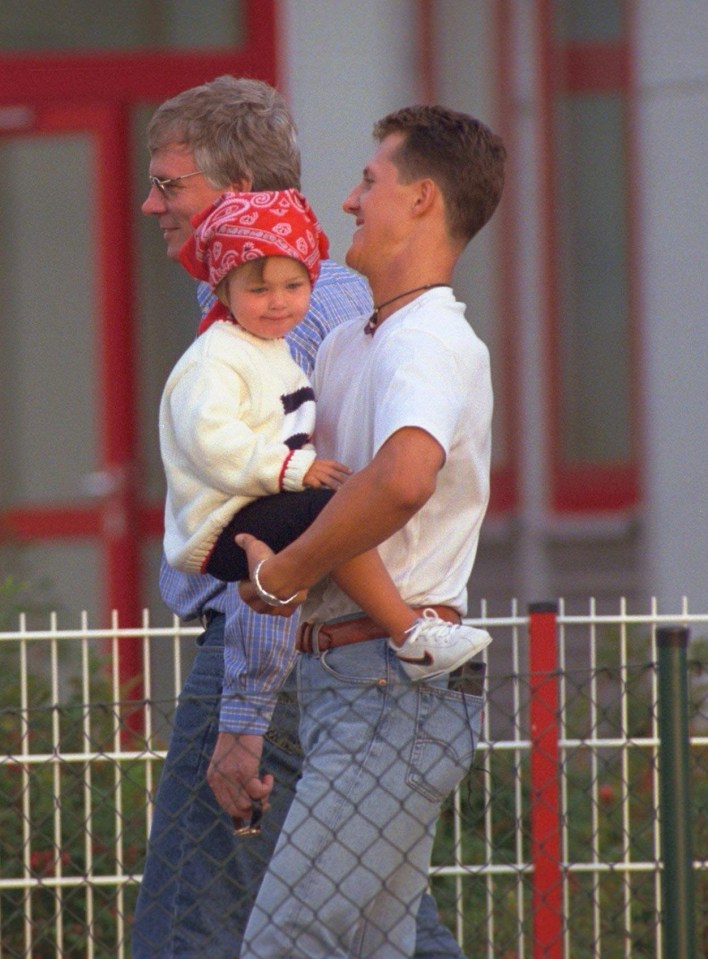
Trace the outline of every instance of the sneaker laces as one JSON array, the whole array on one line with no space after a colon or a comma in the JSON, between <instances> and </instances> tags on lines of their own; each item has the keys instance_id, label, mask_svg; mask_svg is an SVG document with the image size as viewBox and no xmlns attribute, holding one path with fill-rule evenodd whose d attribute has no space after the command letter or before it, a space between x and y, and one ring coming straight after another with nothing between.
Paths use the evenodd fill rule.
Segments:
<instances>
[{"instance_id":1,"label":"sneaker laces","mask_svg":"<svg viewBox=\"0 0 708 959\"><path fill-rule=\"evenodd\" d=\"M434 609L429 608L425 608L422 612L421 616L405 632L407 636L414 633L407 641L411 643L418 642L420 635L421 619L429 622L437 620L435 630L445 633L449 633L451 629L460 625L457 623L444 620L438 615Z\"/></svg>"}]
</instances>

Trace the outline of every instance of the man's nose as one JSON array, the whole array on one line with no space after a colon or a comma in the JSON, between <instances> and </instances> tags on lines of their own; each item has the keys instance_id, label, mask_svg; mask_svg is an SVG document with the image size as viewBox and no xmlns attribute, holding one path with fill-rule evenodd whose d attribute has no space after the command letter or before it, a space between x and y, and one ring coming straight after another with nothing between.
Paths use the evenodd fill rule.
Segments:
<instances>
[{"instance_id":1,"label":"man's nose","mask_svg":"<svg viewBox=\"0 0 708 959\"><path fill-rule=\"evenodd\" d=\"M344 201L342 205L344 212L352 214L356 213L358 207L359 187L354 187Z\"/></svg>"},{"instance_id":2,"label":"man's nose","mask_svg":"<svg viewBox=\"0 0 708 959\"><path fill-rule=\"evenodd\" d=\"M151 185L148 193L141 207L143 214L148 215L155 215L165 212L166 208L165 198L159 189L153 185Z\"/></svg>"}]
</instances>

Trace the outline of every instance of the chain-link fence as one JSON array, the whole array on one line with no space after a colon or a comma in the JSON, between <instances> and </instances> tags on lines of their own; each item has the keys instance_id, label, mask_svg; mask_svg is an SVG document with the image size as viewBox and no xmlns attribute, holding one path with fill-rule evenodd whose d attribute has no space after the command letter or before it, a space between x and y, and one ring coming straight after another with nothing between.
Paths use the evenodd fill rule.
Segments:
<instances>
[{"instance_id":1,"label":"chain-link fence","mask_svg":"<svg viewBox=\"0 0 708 959\"><path fill-rule=\"evenodd\" d=\"M686 702L671 702L671 710L686 710L691 834L696 955L708 953L708 614L629 615L622 606L617 614L568 615L561 604L522 614L513 606L508 616L483 616L470 622L487 627L495 639L487 651L487 691L481 738L471 767L444 806L436 834L430 882L442 919L468 957L581 959L683 955L665 951L666 906L663 882L662 828L684 812L661 803L658 626L678 623L690 629ZM85 619L77 629L60 629L54 616L44 629L22 617L17 629L0 634L0 958L131 957L131 926L154 812L153 801L166 750L176 698L190 665L186 643L202 631L187 627L151 628L147 615L141 629L91 629ZM134 662L137 654L145 668L133 683L122 673L121 661Z\"/></svg>"}]
</instances>

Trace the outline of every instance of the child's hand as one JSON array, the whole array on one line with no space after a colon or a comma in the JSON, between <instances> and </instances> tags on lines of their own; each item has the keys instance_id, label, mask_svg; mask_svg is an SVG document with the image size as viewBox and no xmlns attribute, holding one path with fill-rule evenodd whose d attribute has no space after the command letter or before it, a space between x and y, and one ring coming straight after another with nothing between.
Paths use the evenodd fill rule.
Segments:
<instances>
[{"instance_id":1,"label":"child's hand","mask_svg":"<svg viewBox=\"0 0 708 959\"><path fill-rule=\"evenodd\" d=\"M315 459L303 479L303 486L311 488L330 488L336 490L345 482L352 472L348 467L335 461Z\"/></svg>"}]
</instances>

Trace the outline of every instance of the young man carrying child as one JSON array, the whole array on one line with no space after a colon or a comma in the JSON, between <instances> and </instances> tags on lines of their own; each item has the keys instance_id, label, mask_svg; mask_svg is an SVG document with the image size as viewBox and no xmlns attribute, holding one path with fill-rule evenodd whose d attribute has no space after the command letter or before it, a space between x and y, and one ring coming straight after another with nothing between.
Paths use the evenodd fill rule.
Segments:
<instances>
[{"instance_id":1,"label":"young man carrying child","mask_svg":"<svg viewBox=\"0 0 708 959\"><path fill-rule=\"evenodd\" d=\"M323 455L346 461L355 472L297 541L276 554L248 535L238 536L253 570L259 567L261 591L241 585L242 595L260 612L275 611L273 602L310 589L298 638L298 684L304 771L249 921L240 959L332 959L335 955L364 959L406 959L414 952L416 911L426 887L435 827L442 803L469 770L481 726L483 663L466 664L469 678L441 677L425 683L409 683L385 635L361 626L353 637L351 602L327 576L353 556L378 546L396 585L409 604L443 604L465 614L468 584L489 495L492 398L488 352L465 319L465 308L452 294L453 272L463 248L491 217L503 191L505 151L501 140L474 117L437 106L417 106L392 113L375 125L376 149L343 207L356 221L346 263L368 278L376 306L372 319L356 318L334 330L319 349L313 381L318 398L318 441ZM263 794L255 762L242 770L241 786L218 798L231 815L247 816L251 799Z\"/></svg>"}]
</instances>

